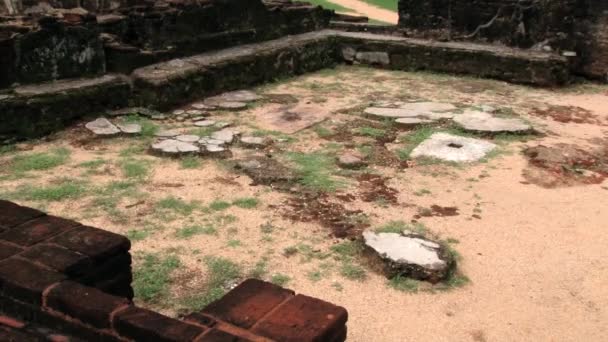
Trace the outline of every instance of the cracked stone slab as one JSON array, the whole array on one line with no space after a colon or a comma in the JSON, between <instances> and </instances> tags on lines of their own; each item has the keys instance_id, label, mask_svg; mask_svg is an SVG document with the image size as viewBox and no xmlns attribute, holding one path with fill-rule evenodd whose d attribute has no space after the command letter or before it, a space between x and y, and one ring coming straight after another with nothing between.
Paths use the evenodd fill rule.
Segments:
<instances>
[{"instance_id":1,"label":"cracked stone slab","mask_svg":"<svg viewBox=\"0 0 608 342\"><path fill-rule=\"evenodd\" d=\"M405 117L407 118L399 118L395 120L395 122L398 126L405 127L410 127L431 123L433 120L421 118L409 118Z\"/></svg>"},{"instance_id":2,"label":"cracked stone slab","mask_svg":"<svg viewBox=\"0 0 608 342\"><path fill-rule=\"evenodd\" d=\"M511 133L522 134L531 132L533 130L531 126L520 119L516 118L506 118L496 117L486 112L469 110L455 117L454 120L462 129L473 132L496 133Z\"/></svg>"},{"instance_id":3,"label":"cracked stone slab","mask_svg":"<svg viewBox=\"0 0 608 342\"><path fill-rule=\"evenodd\" d=\"M121 130L105 118L99 118L84 125L86 128L95 134L101 136L111 136L119 134Z\"/></svg>"},{"instance_id":4,"label":"cracked stone slab","mask_svg":"<svg viewBox=\"0 0 608 342\"><path fill-rule=\"evenodd\" d=\"M446 161L457 162L471 162L479 160L486 156L488 153L496 148L495 144L479 139L457 136L445 133L435 133L428 139L419 144L411 153L411 157L428 157L435 158Z\"/></svg>"},{"instance_id":5,"label":"cracked stone slab","mask_svg":"<svg viewBox=\"0 0 608 342\"><path fill-rule=\"evenodd\" d=\"M200 137L196 135L179 135L174 138L177 140L183 142L194 143L198 141L199 141Z\"/></svg>"},{"instance_id":6,"label":"cracked stone slab","mask_svg":"<svg viewBox=\"0 0 608 342\"><path fill-rule=\"evenodd\" d=\"M378 233L368 230L363 233L364 241L365 245L376 253L376 254L386 265L385 270L388 277L393 277L399 275L421 280L429 281L435 283L447 278L455 266L455 262L452 255L440 244L434 241L427 239L420 235L405 231L400 234L396 233Z\"/></svg>"},{"instance_id":7,"label":"cracked stone slab","mask_svg":"<svg viewBox=\"0 0 608 342\"><path fill-rule=\"evenodd\" d=\"M325 120L331 115L331 111L322 104L291 104L287 105L277 104L272 104L265 106L264 110L254 111L255 119L260 128L281 132L287 134L293 134Z\"/></svg>"},{"instance_id":8,"label":"cracked stone slab","mask_svg":"<svg viewBox=\"0 0 608 342\"><path fill-rule=\"evenodd\" d=\"M223 129L212 133L211 136L212 139L219 140L224 142L227 144L231 144L235 139L239 132L236 131L231 129Z\"/></svg>"},{"instance_id":9,"label":"cracked stone slab","mask_svg":"<svg viewBox=\"0 0 608 342\"><path fill-rule=\"evenodd\" d=\"M198 121L194 122L194 125L198 127L205 127L214 126L216 123L216 121L212 120L200 120L202 121Z\"/></svg>"},{"instance_id":10,"label":"cracked stone slab","mask_svg":"<svg viewBox=\"0 0 608 342\"><path fill-rule=\"evenodd\" d=\"M406 118L423 117L434 120L445 118L450 118L454 116L452 113L444 113L450 111L457 110L456 106L450 103L428 102L415 102L411 103L407 103L403 104L397 108L391 107L370 107L364 110L364 112L367 116L384 119L385 118Z\"/></svg>"},{"instance_id":11,"label":"cracked stone slab","mask_svg":"<svg viewBox=\"0 0 608 342\"><path fill-rule=\"evenodd\" d=\"M195 154L200 152L200 148L194 144L173 139L168 139L152 144L152 150L158 153L163 154L172 155L191 154Z\"/></svg>"},{"instance_id":12,"label":"cracked stone slab","mask_svg":"<svg viewBox=\"0 0 608 342\"><path fill-rule=\"evenodd\" d=\"M153 134L157 137L164 138L170 138L175 137L182 134L182 133L176 130L170 130L162 129Z\"/></svg>"}]
</instances>

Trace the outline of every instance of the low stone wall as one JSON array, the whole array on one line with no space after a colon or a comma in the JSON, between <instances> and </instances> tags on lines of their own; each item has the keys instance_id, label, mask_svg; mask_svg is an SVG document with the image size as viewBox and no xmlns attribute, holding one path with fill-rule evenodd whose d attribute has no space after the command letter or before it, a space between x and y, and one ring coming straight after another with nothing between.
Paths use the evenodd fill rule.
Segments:
<instances>
[{"instance_id":1,"label":"low stone wall","mask_svg":"<svg viewBox=\"0 0 608 342\"><path fill-rule=\"evenodd\" d=\"M200 312L192 313L181 320L173 319L152 311L137 307L132 303L130 242L125 237L95 228L84 226L76 222L45 214L37 210L0 200L0 341L50 340L55 341L79 340L88 341L315 341L345 342L347 314L345 309L311 297L305 296L269 283L253 279L246 280L218 301L212 303Z\"/></svg>"}]
</instances>

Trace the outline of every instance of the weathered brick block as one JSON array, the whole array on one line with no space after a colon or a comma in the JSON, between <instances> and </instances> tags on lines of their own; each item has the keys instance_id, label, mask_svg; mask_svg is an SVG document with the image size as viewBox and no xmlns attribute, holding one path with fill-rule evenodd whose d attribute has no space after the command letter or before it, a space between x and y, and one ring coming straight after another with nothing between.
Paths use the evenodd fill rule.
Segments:
<instances>
[{"instance_id":1,"label":"weathered brick block","mask_svg":"<svg viewBox=\"0 0 608 342\"><path fill-rule=\"evenodd\" d=\"M129 301L124 298L116 297L90 287L86 287L70 281L65 281L51 289L46 298L46 306L54 310L61 312L98 328L111 328L111 314L119 308L129 304Z\"/></svg>"},{"instance_id":2,"label":"weathered brick block","mask_svg":"<svg viewBox=\"0 0 608 342\"><path fill-rule=\"evenodd\" d=\"M96 228L85 226L81 226L67 234L61 234L50 241L69 249L86 255L96 260L105 258L126 251L130 250L130 242L126 237Z\"/></svg>"},{"instance_id":3,"label":"weathered brick block","mask_svg":"<svg viewBox=\"0 0 608 342\"><path fill-rule=\"evenodd\" d=\"M20 255L22 257L47 266L67 275L71 277L85 273L90 269L92 262L90 258L86 256L59 246L48 244L39 244L32 247Z\"/></svg>"},{"instance_id":4,"label":"weathered brick block","mask_svg":"<svg viewBox=\"0 0 608 342\"><path fill-rule=\"evenodd\" d=\"M0 341L7 342L36 342L41 341L25 333L18 330L6 327L0 327Z\"/></svg>"},{"instance_id":5,"label":"weathered brick block","mask_svg":"<svg viewBox=\"0 0 608 342\"><path fill-rule=\"evenodd\" d=\"M50 286L65 279L64 275L42 268L24 260L13 258L0 261L0 295L6 296L20 300L31 304L40 305L43 291Z\"/></svg>"},{"instance_id":6,"label":"weathered brick block","mask_svg":"<svg viewBox=\"0 0 608 342\"><path fill-rule=\"evenodd\" d=\"M195 340L195 342L256 342L253 340L249 339L232 334L215 328L210 331L204 335Z\"/></svg>"},{"instance_id":7,"label":"weathered brick block","mask_svg":"<svg viewBox=\"0 0 608 342\"><path fill-rule=\"evenodd\" d=\"M35 209L20 206L14 203L4 200L0 200L0 233L4 229L11 228L18 225L22 224L32 219L45 215L44 213Z\"/></svg>"},{"instance_id":8,"label":"weathered brick block","mask_svg":"<svg viewBox=\"0 0 608 342\"><path fill-rule=\"evenodd\" d=\"M348 317L347 311L343 308L324 301L303 295L297 295L282 305L276 310L256 324L251 330L253 333L270 338L279 342L286 341L300 341L304 342L311 341L333 341L335 337L339 335L344 328Z\"/></svg>"},{"instance_id":9,"label":"weathered brick block","mask_svg":"<svg viewBox=\"0 0 608 342\"><path fill-rule=\"evenodd\" d=\"M10 257L21 252L23 249L7 243L0 241L0 260L2 260Z\"/></svg>"},{"instance_id":10,"label":"weathered brick block","mask_svg":"<svg viewBox=\"0 0 608 342\"><path fill-rule=\"evenodd\" d=\"M138 341L156 341L160 342L187 341L191 341L204 332L204 328L192 325L167 317L155 312L135 307L131 307L116 314L114 321L114 328L121 336Z\"/></svg>"},{"instance_id":11,"label":"weathered brick block","mask_svg":"<svg viewBox=\"0 0 608 342\"><path fill-rule=\"evenodd\" d=\"M214 327L217 323L216 319L212 317L198 312L195 312L188 315L183 318L184 321L200 325L210 328Z\"/></svg>"},{"instance_id":12,"label":"weathered brick block","mask_svg":"<svg viewBox=\"0 0 608 342\"><path fill-rule=\"evenodd\" d=\"M0 240L4 240L23 246L30 246L48 239L54 236L73 229L79 225L77 222L53 216L47 215L29 221L25 223L5 231L0 236Z\"/></svg>"},{"instance_id":13,"label":"weathered brick block","mask_svg":"<svg viewBox=\"0 0 608 342\"><path fill-rule=\"evenodd\" d=\"M248 329L269 312L283 302L294 295L293 291L284 289L280 287L270 283L255 279L248 279L242 283L223 297L204 308L203 312L243 328Z\"/></svg>"}]
</instances>

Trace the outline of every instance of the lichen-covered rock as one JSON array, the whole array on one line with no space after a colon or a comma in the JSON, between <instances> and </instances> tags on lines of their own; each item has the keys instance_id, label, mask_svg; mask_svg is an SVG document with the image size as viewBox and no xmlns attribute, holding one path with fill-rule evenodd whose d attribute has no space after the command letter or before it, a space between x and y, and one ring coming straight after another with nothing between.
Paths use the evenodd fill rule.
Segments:
<instances>
[{"instance_id":1,"label":"lichen-covered rock","mask_svg":"<svg viewBox=\"0 0 608 342\"><path fill-rule=\"evenodd\" d=\"M90 131L99 136L111 136L119 134L122 131L108 120L104 118L99 118L95 120L87 123L86 122L85 127Z\"/></svg>"},{"instance_id":2,"label":"lichen-covered rock","mask_svg":"<svg viewBox=\"0 0 608 342\"><path fill-rule=\"evenodd\" d=\"M383 270L388 278L397 276L402 276L436 283L446 279L452 274L456 266L456 262L453 255L443 246L439 243L428 239L420 235L405 231L400 234L396 233L378 233L371 231L364 231L363 236L365 245L371 250L374 257L381 259L384 264Z\"/></svg>"}]
</instances>

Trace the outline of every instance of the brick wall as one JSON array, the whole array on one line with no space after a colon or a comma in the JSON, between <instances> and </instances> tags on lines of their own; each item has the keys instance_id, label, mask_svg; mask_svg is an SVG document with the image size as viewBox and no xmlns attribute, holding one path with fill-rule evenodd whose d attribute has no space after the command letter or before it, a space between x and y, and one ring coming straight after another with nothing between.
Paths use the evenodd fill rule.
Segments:
<instances>
[{"instance_id":1,"label":"brick wall","mask_svg":"<svg viewBox=\"0 0 608 342\"><path fill-rule=\"evenodd\" d=\"M344 308L255 279L248 279L219 300L211 304L200 312L192 313L181 320L173 319L152 311L135 306L132 301L130 243L126 237L50 215L9 202L0 200L0 341L50 340L55 341L315 341L337 342L346 340L347 313Z\"/></svg>"}]
</instances>

